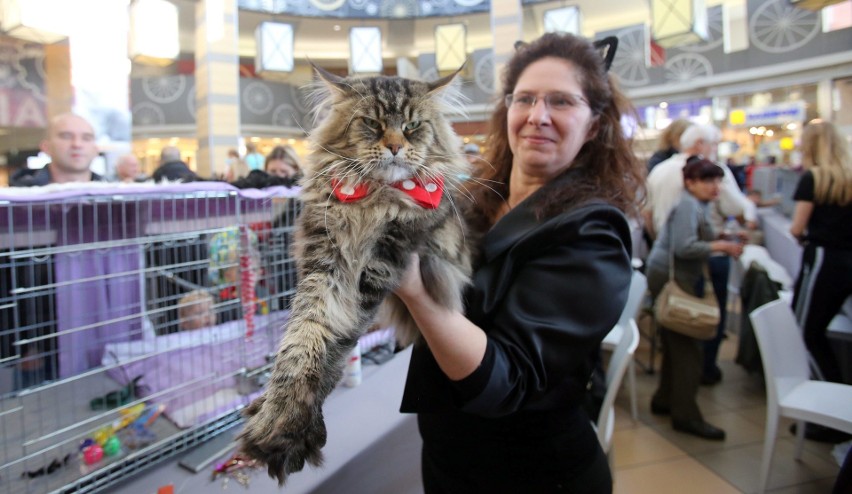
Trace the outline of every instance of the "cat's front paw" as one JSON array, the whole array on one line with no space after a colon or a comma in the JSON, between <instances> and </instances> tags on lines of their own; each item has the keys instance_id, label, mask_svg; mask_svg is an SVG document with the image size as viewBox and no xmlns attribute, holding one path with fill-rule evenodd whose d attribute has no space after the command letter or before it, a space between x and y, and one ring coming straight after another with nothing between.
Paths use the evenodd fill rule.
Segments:
<instances>
[{"instance_id":1,"label":"cat's front paw","mask_svg":"<svg viewBox=\"0 0 852 494\"><path fill-rule=\"evenodd\" d=\"M321 449L326 443L327 435L321 409L307 406L294 407L291 403L269 400L264 396L260 396L243 412L248 418L245 428L240 436L240 449L246 455L267 465L269 476L278 480L279 485L284 485L288 475L302 470L306 461L315 466L321 466L323 459Z\"/></svg>"}]
</instances>

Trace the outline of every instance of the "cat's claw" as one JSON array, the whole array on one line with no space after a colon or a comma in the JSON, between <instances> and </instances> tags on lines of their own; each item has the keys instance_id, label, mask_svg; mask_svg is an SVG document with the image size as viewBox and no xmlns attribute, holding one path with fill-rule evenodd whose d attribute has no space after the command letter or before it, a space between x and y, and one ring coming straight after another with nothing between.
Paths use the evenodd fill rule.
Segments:
<instances>
[{"instance_id":1,"label":"cat's claw","mask_svg":"<svg viewBox=\"0 0 852 494\"><path fill-rule=\"evenodd\" d=\"M324 459L320 449L326 444L327 435L321 408L302 407L295 409L280 402L267 401L264 395L254 401L243 413L248 419L244 429L240 436L240 449L245 455L266 465L270 477L277 479L279 485L284 485L289 474L301 471L306 462L319 467Z\"/></svg>"}]
</instances>

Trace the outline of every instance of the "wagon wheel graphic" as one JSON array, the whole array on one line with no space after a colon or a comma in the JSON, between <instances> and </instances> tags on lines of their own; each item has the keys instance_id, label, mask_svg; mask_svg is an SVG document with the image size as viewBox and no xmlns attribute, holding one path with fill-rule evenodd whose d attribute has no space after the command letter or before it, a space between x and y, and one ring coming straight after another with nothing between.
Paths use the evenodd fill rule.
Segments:
<instances>
[{"instance_id":1,"label":"wagon wheel graphic","mask_svg":"<svg viewBox=\"0 0 852 494\"><path fill-rule=\"evenodd\" d=\"M310 0L310 3L315 7L321 10L326 11L331 11L336 10L342 6L343 6L346 0Z\"/></svg>"},{"instance_id":2,"label":"wagon wheel graphic","mask_svg":"<svg viewBox=\"0 0 852 494\"><path fill-rule=\"evenodd\" d=\"M161 108L150 102L142 102L133 106L131 110L132 116L132 121L134 125L145 126L153 126L165 124L165 115Z\"/></svg>"},{"instance_id":3,"label":"wagon wheel graphic","mask_svg":"<svg viewBox=\"0 0 852 494\"><path fill-rule=\"evenodd\" d=\"M496 91L495 82L495 74L494 55L492 51L479 59L476 63L474 69L474 79L477 86L485 93L492 96Z\"/></svg>"},{"instance_id":4,"label":"wagon wheel graphic","mask_svg":"<svg viewBox=\"0 0 852 494\"><path fill-rule=\"evenodd\" d=\"M298 116L294 107L288 104L281 104L273 111L272 118L272 124L279 127L288 127L292 128L296 127L300 127L299 121L297 119Z\"/></svg>"},{"instance_id":5,"label":"wagon wheel graphic","mask_svg":"<svg viewBox=\"0 0 852 494\"><path fill-rule=\"evenodd\" d=\"M667 81L674 82L687 82L698 78L710 76L713 73L712 66L708 59L702 55L694 53L682 53L671 58L665 63L666 72L665 76Z\"/></svg>"},{"instance_id":6,"label":"wagon wheel graphic","mask_svg":"<svg viewBox=\"0 0 852 494\"><path fill-rule=\"evenodd\" d=\"M624 85L629 86L639 86L647 84L650 80L645 59L645 51L646 39L644 26L638 26L618 31L619 47L612 64L611 70L618 75Z\"/></svg>"},{"instance_id":7,"label":"wagon wheel graphic","mask_svg":"<svg viewBox=\"0 0 852 494\"><path fill-rule=\"evenodd\" d=\"M246 108L253 113L260 115L266 114L272 109L273 103L273 95L271 90L266 86L258 82L251 82L246 87L244 91L243 100Z\"/></svg>"},{"instance_id":8,"label":"wagon wheel graphic","mask_svg":"<svg viewBox=\"0 0 852 494\"><path fill-rule=\"evenodd\" d=\"M708 40L694 44L679 46L678 48L684 51L695 52L705 52L716 48L722 45L724 38L723 15L721 5L707 10L708 32Z\"/></svg>"},{"instance_id":9,"label":"wagon wheel graphic","mask_svg":"<svg viewBox=\"0 0 852 494\"><path fill-rule=\"evenodd\" d=\"M302 113L307 113L309 109L308 106L307 92L302 90L298 86L290 84L289 86L290 92L290 102L294 104L298 110Z\"/></svg>"},{"instance_id":10,"label":"wagon wheel graphic","mask_svg":"<svg viewBox=\"0 0 852 494\"><path fill-rule=\"evenodd\" d=\"M761 50L771 53L782 53L794 50L806 44L818 33L820 25L818 13L793 7L784 0L774 0L762 4L755 12L749 21L749 32L751 42Z\"/></svg>"},{"instance_id":11,"label":"wagon wheel graphic","mask_svg":"<svg viewBox=\"0 0 852 494\"><path fill-rule=\"evenodd\" d=\"M461 6L466 7L470 7L475 6L483 2L483 0L454 0L455 3Z\"/></svg>"},{"instance_id":12,"label":"wagon wheel graphic","mask_svg":"<svg viewBox=\"0 0 852 494\"><path fill-rule=\"evenodd\" d=\"M383 17L392 17L401 18L412 17L417 14L417 3L413 0L383 0L380 11Z\"/></svg>"},{"instance_id":13,"label":"wagon wheel graphic","mask_svg":"<svg viewBox=\"0 0 852 494\"><path fill-rule=\"evenodd\" d=\"M144 79L142 82L142 88L145 95L152 101L159 104L167 104L176 101L181 95L186 87L186 77L181 75L179 76L168 76Z\"/></svg>"}]
</instances>

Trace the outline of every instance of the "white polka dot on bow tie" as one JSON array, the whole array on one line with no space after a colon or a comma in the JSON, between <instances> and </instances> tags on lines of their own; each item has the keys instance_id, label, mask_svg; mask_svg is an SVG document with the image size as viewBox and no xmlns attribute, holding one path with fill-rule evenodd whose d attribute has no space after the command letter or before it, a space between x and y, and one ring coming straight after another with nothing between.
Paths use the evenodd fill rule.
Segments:
<instances>
[{"instance_id":1,"label":"white polka dot on bow tie","mask_svg":"<svg viewBox=\"0 0 852 494\"><path fill-rule=\"evenodd\" d=\"M348 185L347 186L341 187L340 192L345 195L353 195L355 192L354 186Z\"/></svg>"},{"instance_id":2,"label":"white polka dot on bow tie","mask_svg":"<svg viewBox=\"0 0 852 494\"><path fill-rule=\"evenodd\" d=\"M414 189L416 185L414 181L410 180L406 180L402 182L402 187L406 190L412 190Z\"/></svg>"},{"instance_id":3,"label":"white polka dot on bow tie","mask_svg":"<svg viewBox=\"0 0 852 494\"><path fill-rule=\"evenodd\" d=\"M429 183L425 185L425 190L430 193L435 192L438 188L438 186L434 183Z\"/></svg>"}]
</instances>

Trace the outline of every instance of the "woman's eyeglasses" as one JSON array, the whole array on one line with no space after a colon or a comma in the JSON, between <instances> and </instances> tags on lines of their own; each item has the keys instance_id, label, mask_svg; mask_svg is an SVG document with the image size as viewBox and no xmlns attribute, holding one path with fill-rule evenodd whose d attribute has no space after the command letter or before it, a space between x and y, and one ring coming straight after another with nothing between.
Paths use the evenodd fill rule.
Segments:
<instances>
[{"instance_id":1,"label":"woman's eyeglasses","mask_svg":"<svg viewBox=\"0 0 852 494\"><path fill-rule=\"evenodd\" d=\"M508 108L514 109L522 111L527 111L533 108L539 100L543 100L548 110L556 112L565 112L584 104L588 106L588 102L582 96L563 93L550 93L539 96L529 93L519 93L505 95L505 103Z\"/></svg>"}]
</instances>

